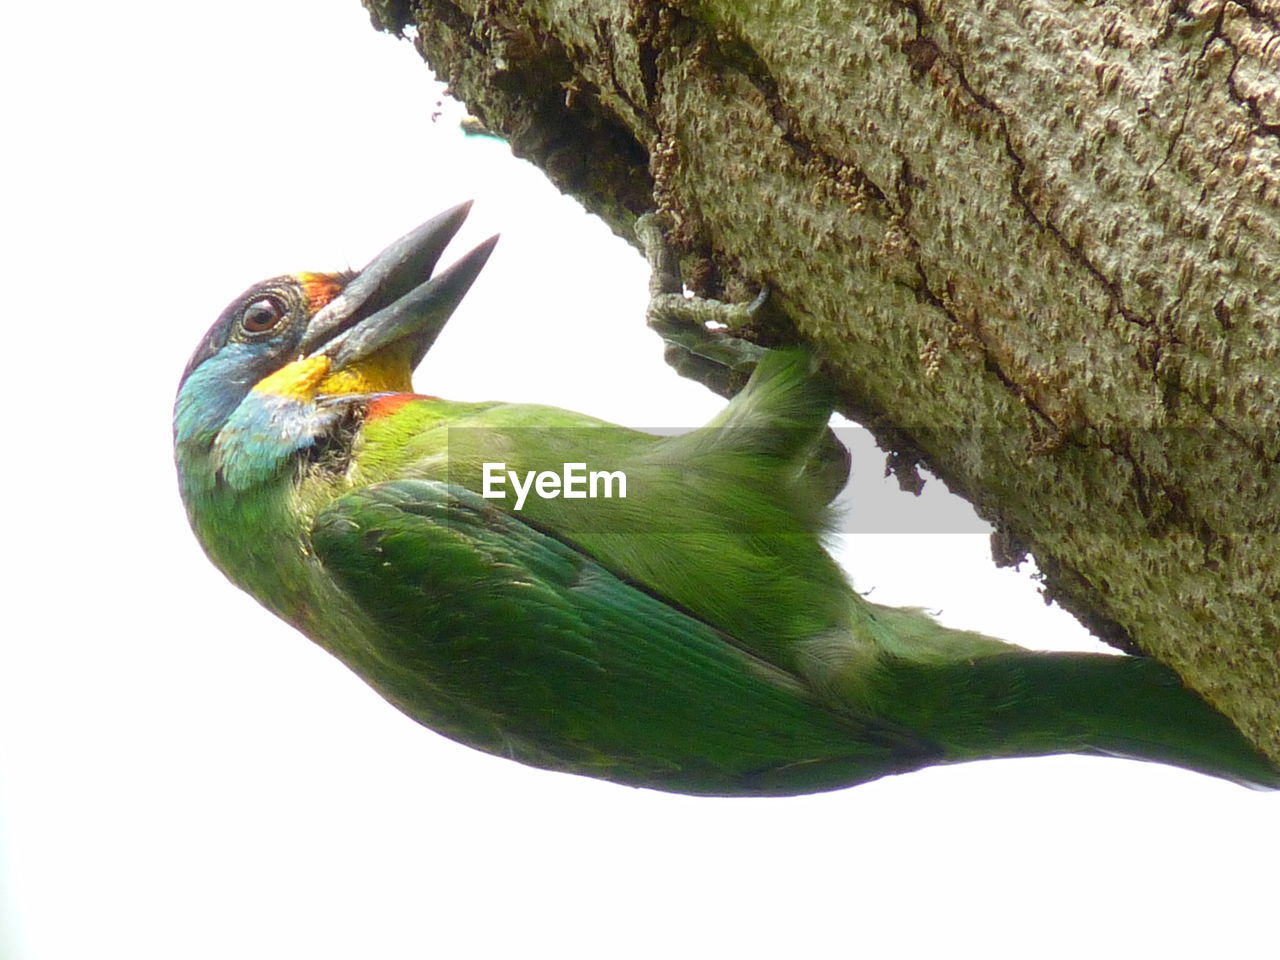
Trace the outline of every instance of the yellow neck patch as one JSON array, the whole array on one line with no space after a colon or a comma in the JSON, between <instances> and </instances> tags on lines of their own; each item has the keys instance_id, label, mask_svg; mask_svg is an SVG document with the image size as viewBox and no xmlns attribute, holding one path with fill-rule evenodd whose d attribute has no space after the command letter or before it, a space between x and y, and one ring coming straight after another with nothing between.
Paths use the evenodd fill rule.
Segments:
<instances>
[{"instance_id":1,"label":"yellow neck patch","mask_svg":"<svg viewBox=\"0 0 1280 960\"><path fill-rule=\"evenodd\" d=\"M318 387L318 394L327 396L412 391L410 360L407 345L392 343L377 352L323 378Z\"/></svg>"},{"instance_id":2,"label":"yellow neck patch","mask_svg":"<svg viewBox=\"0 0 1280 960\"><path fill-rule=\"evenodd\" d=\"M342 369L332 372L334 362L324 355L295 360L258 381L253 387L256 391L307 403L318 397L337 397L355 393L411 393L413 388L412 372L408 367L408 358L393 345Z\"/></svg>"},{"instance_id":3,"label":"yellow neck patch","mask_svg":"<svg viewBox=\"0 0 1280 960\"><path fill-rule=\"evenodd\" d=\"M331 372L332 362L327 356L321 355L293 361L259 381L253 391L307 403L321 396L412 392L410 364L404 350L395 350L395 344L339 371Z\"/></svg>"},{"instance_id":4,"label":"yellow neck patch","mask_svg":"<svg viewBox=\"0 0 1280 960\"><path fill-rule=\"evenodd\" d=\"M254 391L304 402L309 402L317 396L318 388L331 369L332 361L326 356L321 355L301 359L291 362L258 382L254 387Z\"/></svg>"}]
</instances>

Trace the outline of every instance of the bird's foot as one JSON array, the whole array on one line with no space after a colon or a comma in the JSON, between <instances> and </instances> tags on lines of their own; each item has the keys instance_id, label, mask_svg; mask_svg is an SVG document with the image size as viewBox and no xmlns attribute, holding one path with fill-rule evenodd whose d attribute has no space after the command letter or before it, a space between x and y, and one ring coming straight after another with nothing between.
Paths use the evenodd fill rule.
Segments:
<instances>
[{"instance_id":1,"label":"bird's foot","mask_svg":"<svg viewBox=\"0 0 1280 960\"><path fill-rule=\"evenodd\" d=\"M750 303L731 303L685 295L677 258L666 241L665 233L655 213L646 213L636 220L635 230L650 264L649 304L645 314L648 325L661 336L667 345L665 359L680 375L698 381L722 396L730 397L742 387L767 349L727 332L748 325L765 305L769 291L765 286Z\"/></svg>"}]
</instances>

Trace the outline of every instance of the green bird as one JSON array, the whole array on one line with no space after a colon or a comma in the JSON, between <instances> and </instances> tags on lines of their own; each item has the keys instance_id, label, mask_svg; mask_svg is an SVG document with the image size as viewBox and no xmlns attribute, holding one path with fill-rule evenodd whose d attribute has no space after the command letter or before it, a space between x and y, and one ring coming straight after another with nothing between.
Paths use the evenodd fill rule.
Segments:
<instances>
[{"instance_id":1,"label":"green bird","mask_svg":"<svg viewBox=\"0 0 1280 960\"><path fill-rule=\"evenodd\" d=\"M787 795L835 789L934 764L1058 753L1104 754L1173 764L1255 786L1280 787L1280 771L1170 670L1149 658L1029 651L980 634L945 628L920 611L876 605L857 594L821 543L831 524L830 389L804 350L763 351L746 385L706 427L662 438L555 408L501 402L459 403L413 393L410 376L483 266L496 237L433 276L434 266L470 208L462 204L395 242L359 273L293 275L257 283L232 303L205 336L183 374L175 404L174 437L180 488L192 527L210 558L233 582L338 658L404 713L455 741L527 764L655 789L702 795ZM717 341L703 326L676 321L680 289L667 271L653 292L684 342Z\"/></svg>"}]
</instances>

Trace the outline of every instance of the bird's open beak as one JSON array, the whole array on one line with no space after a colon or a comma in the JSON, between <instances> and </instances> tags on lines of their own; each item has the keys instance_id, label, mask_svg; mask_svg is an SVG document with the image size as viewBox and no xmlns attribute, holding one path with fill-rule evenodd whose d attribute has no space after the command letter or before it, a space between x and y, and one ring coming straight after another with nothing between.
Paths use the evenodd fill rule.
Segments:
<instances>
[{"instance_id":1,"label":"bird's open beak","mask_svg":"<svg viewBox=\"0 0 1280 960\"><path fill-rule=\"evenodd\" d=\"M469 200L440 214L387 247L310 320L300 346L304 357L326 357L331 363L330 381L321 386L321 394L408 388L408 377L425 355L486 262L498 238L492 236L442 272L428 278L443 251L467 217L471 204Z\"/></svg>"}]
</instances>

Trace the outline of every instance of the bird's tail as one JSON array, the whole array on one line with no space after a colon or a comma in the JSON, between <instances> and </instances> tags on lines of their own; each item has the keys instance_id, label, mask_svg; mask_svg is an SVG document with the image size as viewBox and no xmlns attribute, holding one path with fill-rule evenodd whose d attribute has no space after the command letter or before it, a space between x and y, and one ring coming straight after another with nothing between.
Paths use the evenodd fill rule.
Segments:
<instances>
[{"instance_id":1,"label":"bird's tail","mask_svg":"<svg viewBox=\"0 0 1280 960\"><path fill-rule=\"evenodd\" d=\"M1175 672L1150 658L1095 654L1018 651L979 657L962 663L920 664L901 661L891 670L890 713L941 743L950 759L958 761L991 757L1075 753L1108 755L1175 765L1257 788L1280 789L1280 769L1256 749L1229 720L1183 684Z\"/></svg>"}]
</instances>

